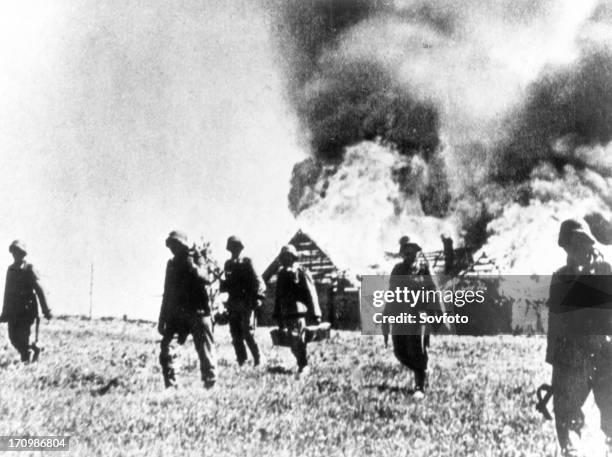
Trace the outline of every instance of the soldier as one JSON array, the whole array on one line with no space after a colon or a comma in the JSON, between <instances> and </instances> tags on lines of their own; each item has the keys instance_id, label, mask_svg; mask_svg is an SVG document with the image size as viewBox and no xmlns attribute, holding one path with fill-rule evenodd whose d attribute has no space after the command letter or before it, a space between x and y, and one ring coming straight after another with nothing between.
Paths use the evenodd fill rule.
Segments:
<instances>
[{"instance_id":1,"label":"soldier","mask_svg":"<svg viewBox=\"0 0 612 457\"><path fill-rule=\"evenodd\" d=\"M429 344L429 332L425 324L416 323L414 324L394 324L390 330L389 324L383 324L382 330L386 341L391 330L393 347L395 356L401 363L414 371L415 385L414 399L423 399L427 380L427 371L428 359L427 348ZM395 265L392 271L388 290L394 290L398 287L402 288L407 287L412 290L435 290L435 286L429 272L427 264L423 256L419 256L422 250L418 244L411 242L407 236L403 236L399 241L400 246L399 254L403 257L403 261ZM402 304L390 303L385 306L384 315L396 315L407 310ZM425 302L415 304L410 310L416 315L421 312L427 312L429 307Z\"/></svg>"},{"instance_id":2,"label":"soldier","mask_svg":"<svg viewBox=\"0 0 612 457\"><path fill-rule=\"evenodd\" d=\"M292 342L291 350L297 361L297 377L308 372L308 364L306 342L306 329L307 319L313 319L318 325L321 320L321 312L314 283L305 269L294 264L298 258L297 251L293 245L287 245L282 248L278 258L281 266L277 276L275 303L273 316L281 330L286 329L297 337Z\"/></svg>"},{"instance_id":3,"label":"soldier","mask_svg":"<svg viewBox=\"0 0 612 457\"><path fill-rule=\"evenodd\" d=\"M7 322L9 339L20 355L23 363L35 362L38 358L40 350L35 343L30 344L31 325L39 320L37 299L40 304L44 317L48 319L52 317L49 309L44 291L40 283L39 277L32 264L26 262L27 248L21 240L14 240L9 247L9 251L15 260L9 267L7 272L3 308L0 318L0 322Z\"/></svg>"},{"instance_id":4,"label":"soldier","mask_svg":"<svg viewBox=\"0 0 612 457\"><path fill-rule=\"evenodd\" d=\"M567 264L555 272L551 279L549 303L549 325L547 342L546 361L553 366L552 381L553 403L557 435L564 456L579 456L572 431L579 435L584 424L584 416L581 409L591 389L601 414L601 427L606 437L608 456L612 454L612 327L609 316L612 288L609 265L594 246L595 240L584 224L571 218L561 224L557 244L567 252Z\"/></svg>"},{"instance_id":5,"label":"soldier","mask_svg":"<svg viewBox=\"0 0 612 457\"><path fill-rule=\"evenodd\" d=\"M244 246L237 236L230 236L227 241L226 248L231 254L231 258L224 263L224 280L221 281L220 290L229 294L226 305L228 316L231 337L239 366L243 365L247 359L246 343L252 355L254 366L259 366L261 361L260 351L255 340L256 317L255 312L260 307L265 296L265 286L262 280L256 272L250 258L241 256Z\"/></svg>"},{"instance_id":6,"label":"soldier","mask_svg":"<svg viewBox=\"0 0 612 457\"><path fill-rule=\"evenodd\" d=\"M206 287L210 281L205 267L200 264L199 257L190 251L186 235L178 231L172 231L166 240L166 245L170 250L173 256L167 263L163 296L159 319L158 330L162 336L160 354L159 358L166 387L176 387L175 373L172 364L173 357L170 352L170 343L176 334L179 344L183 344L190 333L200 361L201 377L206 389L214 387L216 380L216 361L210 305L206 291Z\"/></svg>"}]
</instances>

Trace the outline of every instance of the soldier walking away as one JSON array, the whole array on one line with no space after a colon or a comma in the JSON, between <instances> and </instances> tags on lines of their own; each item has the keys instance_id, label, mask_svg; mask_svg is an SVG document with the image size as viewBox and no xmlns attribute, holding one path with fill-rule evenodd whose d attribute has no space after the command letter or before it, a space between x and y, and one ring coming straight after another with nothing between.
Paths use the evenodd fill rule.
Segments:
<instances>
[{"instance_id":1,"label":"soldier walking away","mask_svg":"<svg viewBox=\"0 0 612 457\"><path fill-rule=\"evenodd\" d=\"M45 294L38 275L32 264L26 262L27 248L21 240L14 240L9 247L9 251L15 260L9 267L7 272L3 308L0 318L0 322L7 322L9 339L20 355L23 363L35 362L38 358L40 351L35 342L30 345L30 338L31 326L36 322L37 328L39 320L38 307L39 302L45 319L51 319L51 312L48 306Z\"/></svg>"},{"instance_id":2,"label":"soldier walking away","mask_svg":"<svg viewBox=\"0 0 612 457\"><path fill-rule=\"evenodd\" d=\"M179 231L172 231L166 240L166 245L170 250L173 256L167 263L163 296L158 326L158 331L162 336L159 359L166 387L176 387L175 373L172 365L173 357L170 350L170 344L176 334L179 344L183 344L191 333L200 364L201 376L205 388L212 388L216 381L216 361L211 310L206 288L210 281L205 267L201 263L199 257L194 251L190 251L187 236Z\"/></svg>"},{"instance_id":3,"label":"soldier walking away","mask_svg":"<svg viewBox=\"0 0 612 457\"><path fill-rule=\"evenodd\" d=\"M231 254L231 258L224 263L224 278L221 282L220 291L229 293L226 305L228 316L230 332L238 364L242 366L247 360L247 352L245 342L249 349L253 358L254 366L259 366L261 361L260 350L255 340L256 318L255 311L259 309L265 296L265 286L263 281L257 273L250 258L241 256L244 246L238 237L230 236L227 241L226 248Z\"/></svg>"},{"instance_id":4,"label":"soldier walking away","mask_svg":"<svg viewBox=\"0 0 612 457\"><path fill-rule=\"evenodd\" d=\"M278 256L281 266L277 276L275 303L273 316L281 330L287 329L289 333L297 335L292 341L291 350L297 361L297 377L308 372L308 366L306 332L307 319L314 320L317 325L321 322L321 312L315 287L311 277L305 269L295 263L298 258L297 251L293 245L285 245Z\"/></svg>"},{"instance_id":5,"label":"soldier walking away","mask_svg":"<svg viewBox=\"0 0 612 457\"><path fill-rule=\"evenodd\" d=\"M610 266L595 247L595 240L585 224L571 218L561 224L557 244L567 252L567 264L555 272L551 280L549 302L549 324L547 342L546 361L553 366L552 379L553 403L557 436L564 456L579 456L575 435L579 436L584 424L584 416L581 409L591 390L601 415L601 428L605 435L608 454L612 456L612 324L609 319L595 318L593 313L610 312L612 281Z\"/></svg>"},{"instance_id":6,"label":"soldier walking away","mask_svg":"<svg viewBox=\"0 0 612 457\"><path fill-rule=\"evenodd\" d=\"M392 342L395 356L402 364L414 371L415 386L414 399L423 399L427 381L428 354L427 349L429 345L429 330L426 325L418 323L412 324L395 324L391 327L387 324L383 324L382 329L386 342L390 332L392 337ZM394 290L398 287L402 288L406 287L411 290L435 290L435 286L429 272L429 268L423 256L418 254L422 252L420 245L410 241L406 235L399 239L399 253L402 257L403 261L395 265L392 271L388 290ZM384 315L398 315L406 310L403 305L394 302L386 305L384 311ZM417 316L422 312L427 312L431 310L431 305L422 301L418 303L408 305L412 313Z\"/></svg>"}]
</instances>

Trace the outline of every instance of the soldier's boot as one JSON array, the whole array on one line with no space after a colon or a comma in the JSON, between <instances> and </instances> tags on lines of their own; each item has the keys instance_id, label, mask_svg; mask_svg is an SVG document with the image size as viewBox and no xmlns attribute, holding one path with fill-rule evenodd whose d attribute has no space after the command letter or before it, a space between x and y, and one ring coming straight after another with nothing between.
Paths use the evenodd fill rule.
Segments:
<instances>
[{"instance_id":1,"label":"soldier's boot","mask_svg":"<svg viewBox=\"0 0 612 457\"><path fill-rule=\"evenodd\" d=\"M299 366L296 371L295 375L295 379L299 379L307 377L311 373L310 369L311 368L307 365L303 366Z\"/></svg>"},{"instance_id":2,"label":"soldier's boot","mask_svg":"<svg viewBox=\"0 0 612 457\"><path fill-rule=\"evenodd\" d=\"M25 364L29 364L30 360L30 348L28 347L24 348L19 350L21 362L22 362Z\"/></svg>"},{"instance_id":3,"label":"soldier's boot","mask_svg":"<svg viewBox=\"0 0 612 457\"><path fill-rule=\"evenodd\" d=\"M561 448L561 456L564 457L581 457L581 455L578 451L574 446L568 445L568 446Z\"/></svg>"},{"instance_id":4,"label":"soldier's boot","mask_svg":"<svg viewBox=\"0 0 612 457\"><path fill-rule=\"evenodd\" d=\"M164 379L164 384L166 388L177 387L174 370L172 364L172 356L166 351L162 350L159 359L162 370L162 374Z\"/></svg>"},{"instance_id":5,"label":"soldier's boot","mask_svg":"<svg viewBox=\"0 0 612 457\"><path fill-rule=\"evenodd\" d=\"M38 361L41 350L35 343L34 343L30 345L30 363L34 363Z\"/></svg>"},{"instance_id":6,"label":"soldier's boot","mask_svg":"<svg viewBox=\"0 0 612 457\"><path fill-rule=\"evenodd\" d=\"M265 355L264 357L261 353L261 352L257 355L259 356L255 359L254 360L254 366L257 367L263 365L265 365L266 361Z\"/></svg>"},{"instance_id":7,"label":"soldier's boot","mask_svg":"<svg viewBox=\"0 0 612 457\"><path fill-rule=\"evenodd\" d=\"M254 338L254 334L250 333L245 340L246 343L252 355L253 359L254 366L259 366L261 362L260 350Z\"/></svg>"},{"instance_id":8,"label":"soldier's boot","mask_svg":"<svg viewBox=\"0 0 612 457\"><path fill-rule=\"evenodd\" d=\"M583 455L579 452L577 444L580 438L580 433L575 430L569 429L567 433L567 438L560 439L561 457L580 457Z\"/></svg>"},{"instance_id":9,"label":"soldier's boot","mask_svg":"<svg viewBox=\"0 0 612 457\"><path fill-rule=\"evenodd\" d=\"M414 372L415 384L415 391L418 392L424 392L426 387L428 386L428 374L426 370L418 370Z\"/></svg>"},{"instance_id":10,"label":"soldier's boot","mask_svg":"<svg viewBox=\"0 0 612 457\"><path fill-rule=\"evenodd\" d=\"M238 338L234 338L232 342L235 351L236 357L237 362L239 366L243 366L247 359L247 354L245 345L244 340Z\"/></svg>"},{"instance_id":11,"label":"soldier's boot","mask_svg":"<svg viewBox=\"0 0 612 457\"><path fill-rule=\"evenodd\" d=\"M164 384L166 388L174 388L178 387L175 377L174 371L171 367L169 370L163 370Z\"/></svg>"}]
</instances>

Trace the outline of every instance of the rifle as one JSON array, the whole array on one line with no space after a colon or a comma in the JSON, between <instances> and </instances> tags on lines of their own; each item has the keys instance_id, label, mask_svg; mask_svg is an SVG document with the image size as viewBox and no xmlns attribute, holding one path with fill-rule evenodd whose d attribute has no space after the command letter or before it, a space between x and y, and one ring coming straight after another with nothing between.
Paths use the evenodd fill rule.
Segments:
<instances>
[{"instance_id":1,"label":"rifle","mask_svg":"<svg viewBox=\"0 0 612 457\"><path fill-rule=\"evenodd\" d=\"M40 317L37 316L35 319L35 334L34 341L31 345L30 343L30 348L32 351L31 362L36 362L38 359L39 355L41 351L37 344L39 339L39 335Z\"/></svg>"}]
</instances>

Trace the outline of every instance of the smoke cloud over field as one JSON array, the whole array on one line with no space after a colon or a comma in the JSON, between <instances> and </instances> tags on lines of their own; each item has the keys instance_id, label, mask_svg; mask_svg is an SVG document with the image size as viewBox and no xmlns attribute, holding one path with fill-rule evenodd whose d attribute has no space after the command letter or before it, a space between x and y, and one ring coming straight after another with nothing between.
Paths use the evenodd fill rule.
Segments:
<instances>
[{"instance_id":1,"label":"smoke cloud over field","mask_svg":"<svg viewBox=\"0 0 612 457\"><path fill-rule=\"evenodd\" d=\"M539 0L467 1L458 3L450 0L399 0L380 1L308 0L277 3L275 10L277 36L284 63L287 90L313 157L294 167L290 205L295 214L308 214L311 219L329 218L328 213L314 214L324 199L345 198L330 192L340 178L337 174L348 151L357 145L377 144L372 153L359 155L373 161L386 150L400 153L392 178L408 202L421 201L419 210L394 207L394 213L409 211L451 220L465 243L479 245L504 234L495 231L514 224L502 221L510 205L517 204L528 212L536 200L550 206L587 201L593 211L610 216L612 162L608 145L612 135L612 1ZM563 211L551 207L551 217L558 219ZM366 172L358 179L369 180Z\"/></svg>"}]
</instances>

